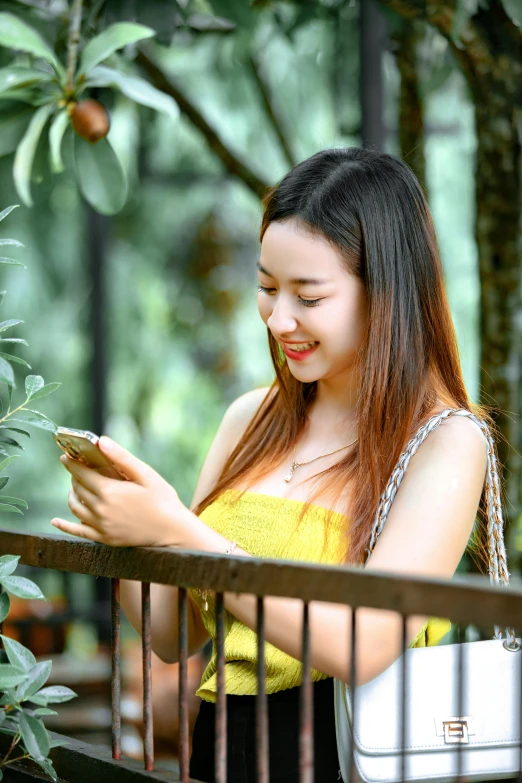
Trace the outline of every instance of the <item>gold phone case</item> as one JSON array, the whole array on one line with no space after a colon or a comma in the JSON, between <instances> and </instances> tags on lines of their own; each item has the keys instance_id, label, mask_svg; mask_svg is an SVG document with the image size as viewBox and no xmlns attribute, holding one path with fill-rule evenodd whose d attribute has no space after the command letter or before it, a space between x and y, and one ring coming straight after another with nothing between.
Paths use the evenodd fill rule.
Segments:
<instances>
[{"instance_id":1,"label":"gold phone case","mask_svg":"<svg viewBox=\"0 0 522 783\"><path fill-rule=\"evenodd\" d=\"M53 436L56 443L68 456L85 464L89 467L97 471L110 478L125 479L112 465L98 447L99 436L89 431L80 430L58 427Z\"/></svg>"}]
</instances>

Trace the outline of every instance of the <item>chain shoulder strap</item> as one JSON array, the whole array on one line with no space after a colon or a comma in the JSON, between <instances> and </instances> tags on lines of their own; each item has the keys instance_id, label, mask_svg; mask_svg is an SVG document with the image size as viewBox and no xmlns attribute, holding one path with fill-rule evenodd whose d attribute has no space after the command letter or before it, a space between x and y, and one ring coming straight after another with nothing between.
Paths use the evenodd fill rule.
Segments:
<instances>
[{"instance_id":1,"label":"chain shoulder strap","mask_svg":"<svg viewBox=\"0 0 522 783\"><path fill-rule=\"evenodd\" d=\"M468 410L448 408L433 416L423 425L409 442L401 455L382 495L371 532L370 542L366 552L368 561L386 521L392 503L411 459L429 434L451 416L465 416L474 421L484 434L487 445L487 471L485 480L486 488L486 506L488 521L488 571L491 583L509 587L509 575L503 532L504 523L500 498L500 484L493 440L488 425ZM513 629L506 628L506 638L510 638L510 644L515 642L516 636ZM495 625L495 638L502 638L500 627Z\"/></svg>"}]
</instances>

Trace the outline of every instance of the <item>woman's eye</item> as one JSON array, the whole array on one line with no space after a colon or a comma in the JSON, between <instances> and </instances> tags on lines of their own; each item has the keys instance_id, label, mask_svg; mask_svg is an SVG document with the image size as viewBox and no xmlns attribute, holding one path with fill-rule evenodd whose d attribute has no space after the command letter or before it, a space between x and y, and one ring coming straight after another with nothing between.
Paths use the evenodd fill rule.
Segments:
<instances>
[{"instance_id":1,"label":"woman's eye","mask_svg":"<svg viewBox=\"0 0 522 783\"><path fill-rule=\"evenodd\" d=\"M322 299L305 299L298 295L298 302L302 305L308 307L312 307L317 305ZM270 296L274 295L276 289L272 288L265 287L261 285L258 285L258 292L264 293Z\"/></svg>"}]
</instances>

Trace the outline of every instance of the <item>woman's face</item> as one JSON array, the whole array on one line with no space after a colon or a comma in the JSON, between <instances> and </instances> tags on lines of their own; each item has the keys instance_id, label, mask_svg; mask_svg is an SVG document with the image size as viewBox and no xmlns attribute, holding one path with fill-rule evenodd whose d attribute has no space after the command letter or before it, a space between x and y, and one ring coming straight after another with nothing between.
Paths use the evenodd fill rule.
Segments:
<instances>
[{"instance_id":1,"label":"woman's face","mask_svg":"<svg viewBox=\"0 0 522 783\"><path fill-rule=\"evenodd\" d=\"M351 371L365 332L367 317L367 304L365 288L360 279L346 270L340 255L325 238L307 233L305 225L294 219L271 223L264 234L258 266L259 280L258 306L261 317L286 354L290 372L300 381L309 382L333 378L337 375Z\"/></svg>"}]
</instances>

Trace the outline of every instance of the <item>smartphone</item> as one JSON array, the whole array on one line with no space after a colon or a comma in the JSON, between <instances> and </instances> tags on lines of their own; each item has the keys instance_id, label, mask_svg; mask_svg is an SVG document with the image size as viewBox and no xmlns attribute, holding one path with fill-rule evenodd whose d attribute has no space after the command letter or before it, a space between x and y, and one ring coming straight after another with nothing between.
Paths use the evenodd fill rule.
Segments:
<instances>
[{"instance_id":1,"label":"smartphone","mask_svg":"<svg viewBox=\"0 0 522 783\"><path fill-rule=\"evenodd\" d=\"M127 477L118 472L98 447L99 436L89 431L59 427L53 434L54 439L57 444L68 456L85 464L89 467L108 477L122 480L126 480Z\"/></svg>"}]
</instances>

